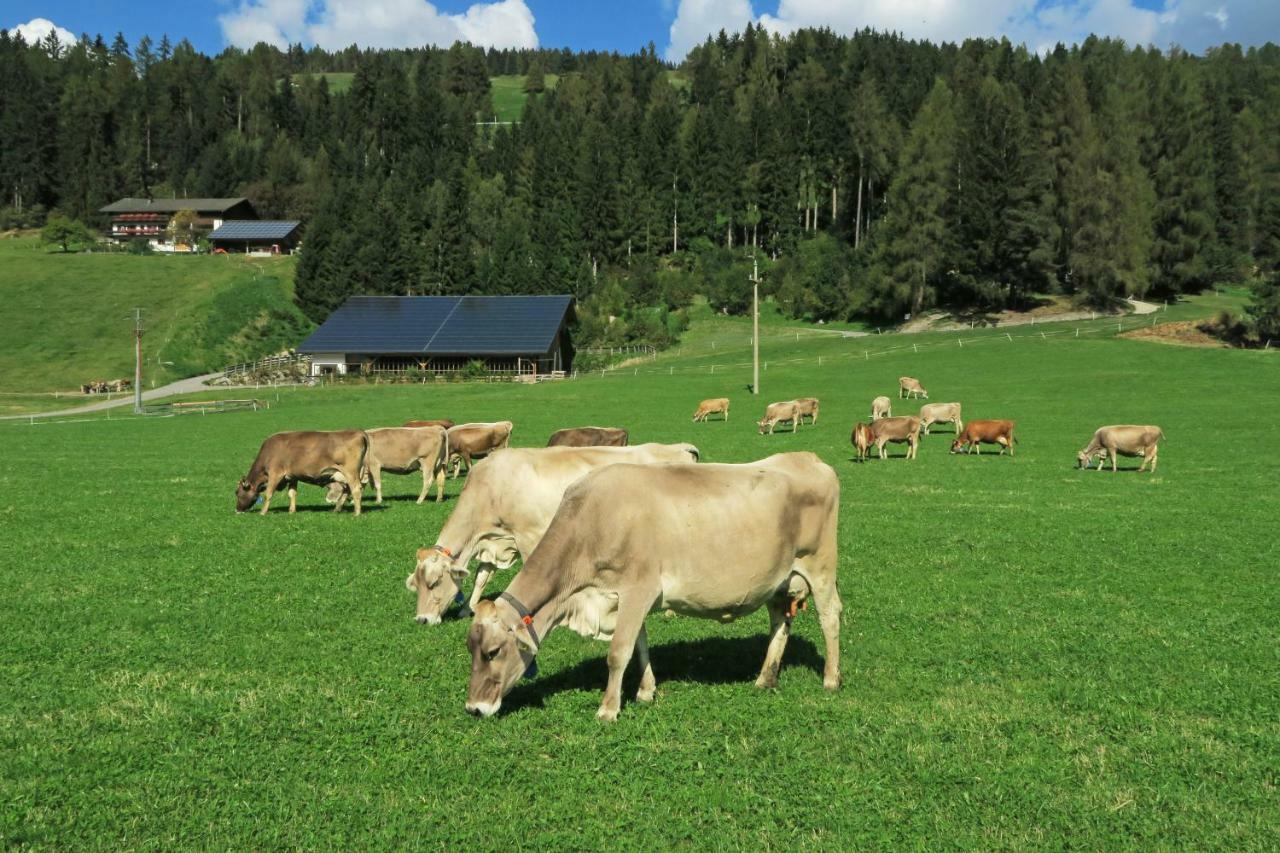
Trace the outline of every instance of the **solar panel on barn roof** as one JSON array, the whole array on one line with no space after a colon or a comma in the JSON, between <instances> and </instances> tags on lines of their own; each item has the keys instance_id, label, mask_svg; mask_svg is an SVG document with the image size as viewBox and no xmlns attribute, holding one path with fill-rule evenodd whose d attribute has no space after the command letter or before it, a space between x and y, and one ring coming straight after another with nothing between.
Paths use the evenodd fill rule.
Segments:
<instances>
[{"instance_id":1,"label":"solar panel on barn roof","mask_svg":"<svg viewBox=\"0 0 1280 853\"><path fill-rule=\"evenodd\" d=\"M345 353L449 355L521 355L542 354L549 350L573 300L571 296L518 296L352 297L297 348L301 353L338 352Z\"/></svg>"},{"instance_id":2,"label":"solar panel on barn roof","mask_svg":"<svg viewBox=\"0 0 1280 853\"><path fill-rule=\"evenodd\" d=\"M284 239L291 235L300 225L299 221L243 220L226 221L208 235L212 240L222 239Z\"/></svg>"}]
</instances>

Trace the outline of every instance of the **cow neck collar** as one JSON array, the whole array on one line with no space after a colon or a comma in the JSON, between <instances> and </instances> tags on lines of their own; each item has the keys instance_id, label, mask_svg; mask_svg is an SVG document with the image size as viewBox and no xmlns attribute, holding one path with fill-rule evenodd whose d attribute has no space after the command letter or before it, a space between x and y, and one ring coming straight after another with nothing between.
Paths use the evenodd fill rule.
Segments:
<instances>
[{"instance_id":1,"label":"cow neck collar","mask_svg":"<svg viewBox=\"0 0 1280 853\"><path fill-rule=\"evenodd\" d=\"M497 596L508 603L517 613L521 622L527 631L532 641L534 655L538 651L541 641L534 624L533 614L521 601L508 591L504 591Z\"/></svg>"}]
</instances>

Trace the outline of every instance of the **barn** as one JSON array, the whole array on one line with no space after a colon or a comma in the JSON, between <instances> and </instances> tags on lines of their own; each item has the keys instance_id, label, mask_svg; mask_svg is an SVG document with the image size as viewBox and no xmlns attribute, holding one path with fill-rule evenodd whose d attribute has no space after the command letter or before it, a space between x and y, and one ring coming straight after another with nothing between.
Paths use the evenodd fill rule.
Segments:
<instances>
[{"instance_id":1,"label":"barn","mask_svg":"<svg viewBox=\"0 0 1280 853\"><path fill-rule=\"evenodd\" d=\"M101 208L99 212L110 217L110 237L118 243L144 237L155 251L180 252L192 251L195 247L182 243L176 243L168 232L170 222L176 214L182 211L194 212L193 231L197 237L221 227L226 220L256 220L257 214L252 204L245 198L138 198L126 197Z\"/></svg>"},{"instance_id":2,"label":"barn","mask_svg":"<svg viewBox=\"0 0 1280 853\"><path fill-rule=\"evenodd\" d=\"M561 375L571 367L573 351L567 328L574 318L573 297L566 295L531 296L352 296L297 348L299 353L310 357L312 375L425 373L450 374L467 368L473 362L482 361L488 371L524 376Z\"/></svg>"},{"instance_id":3,"label":"barn","mask_svg":"<svg viewBox=\"0 0 1280 853\"><path fill-rule=\"evenodd\" d=\"M292 254L299 242L301 222L294 220L227 220L209 234L209 239L216 252L264 255Z\"/></svg>"}]
</instances>

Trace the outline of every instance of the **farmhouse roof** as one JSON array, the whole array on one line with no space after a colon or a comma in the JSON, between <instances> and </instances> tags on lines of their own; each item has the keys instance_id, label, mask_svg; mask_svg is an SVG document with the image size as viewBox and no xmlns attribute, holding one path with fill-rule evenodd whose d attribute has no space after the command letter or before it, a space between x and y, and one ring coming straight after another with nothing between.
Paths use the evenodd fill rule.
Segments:
<instances>
[{"instance_id":1,"label":"farmhouse roof","mask_svg":"<svg viewBox=\"0 0 1280 853\"><path fill-rule=\"evenodd\" d=\"M192 210L198 212L224 212L249 201L245 197L231 198L159 198L151 199L126 197L101 208L100 213L143 213L147 212L166 213L175 213L182 210Z\"/></svg>"},{"instance_id":2,"label":"farmhouse roof","mask_svg":"<svg viewBox=\"0 0 1280 853\"><path fill-rule=\"evenodd\" d=\"M539 296L356 296L350 298L298 347L300 353L347 353L456 356L479 355L527 355L548 353L572 308L571 295L543 295Z\"/></svg>"},{"instance_id":3,"label":"farmhouse roof","mask_svg":"<svg viewBox=\"0 0 1280 853\"><path fill-rule=\"evenodd\" d=\"M228 220L209 234L211 240L225 239L230 240L274 240L286 239L300 227L300 221L294 220Z\"/></svg>"}]
</instances>

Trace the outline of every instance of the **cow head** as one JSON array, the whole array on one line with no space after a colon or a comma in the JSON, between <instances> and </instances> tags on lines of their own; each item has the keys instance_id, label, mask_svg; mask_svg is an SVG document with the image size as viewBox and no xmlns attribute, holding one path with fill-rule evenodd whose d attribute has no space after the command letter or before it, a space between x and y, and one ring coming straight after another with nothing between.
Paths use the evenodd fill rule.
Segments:
<instances>
[{"instance_id":1,"label":"cow head","mask_svg":"<svg viewBox=\"0 0 1280 853\"><path fill-rule=\"evenodd\" d=\"M472 662L466 707L468 713L483 717L491 716L499 710L502 700L533 663L536 651L526 628L520 622L513 608L484 599L477 605L474 618L467 636L467 644L472 657Z\"/></svg>"},{"instance_id":2,"label":"cow head","mask_svg":"<svg viewBox=\"0 0 1280 853\"><path fill-rule=\"evenodd\" d=\"M950 453L958 453L963 452L967 445L967 441L962 437L958 437L951 443Z\"/></svg>"},{"instance_id":3,"label":"cow head","mask_svg":"<svg viewBox=\"0 0 1280 853\"><path fill-rule=\"evenodd\" d=\"M258 496L265 486L265 481L253 483L246 477L239 481L236 491L236 512L243 512L252 507Z\"/></svg>"},{"instance_id":4,"label":"cow head","mask_svg":"<svg viewBox=\"0 0 1280 853\"><path fill-rule=\"evenodd\" d=\"M762 435L764 434L769 423L767 416L766 418L761 419L758 423L758 434Z\"/></svg>"},{"instance_id":5,"label":"cow head","mask_svg":"<svg viewBox=\"0 0 1280 853\"><path fill-rule=\"evenodd\" d=\"M417 560L414 572L406 578L406 588L417 593L417 612L415 618L418 623L438 625L449 606L460 594L462 581L468 572L465 566L457 566L449 556L437 548L419 548L416 555Z\"/></svg>"}]
</instances>

